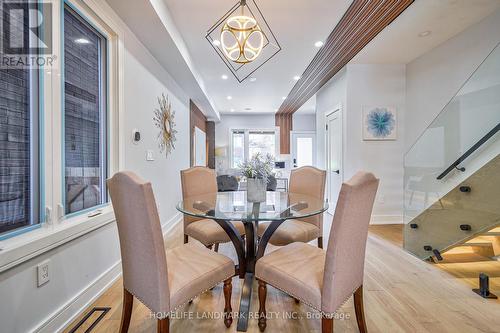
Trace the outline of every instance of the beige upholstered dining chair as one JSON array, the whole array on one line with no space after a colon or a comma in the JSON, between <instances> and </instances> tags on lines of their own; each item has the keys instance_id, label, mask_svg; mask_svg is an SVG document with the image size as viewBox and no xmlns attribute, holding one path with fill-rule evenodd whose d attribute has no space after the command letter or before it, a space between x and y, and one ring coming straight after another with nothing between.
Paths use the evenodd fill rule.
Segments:
<instances>
[{"instance_id":1,"label":"beige upholstered dining chair","mask_svg":"<svg viewBox=\"0 0 500 333\"><path fill-rule=\"evenodd\" d=\"M277 246L281 246L297 242L302 242L306 243L318 238L318 247L323 248L323 216L320 214L315 216L301 219L300 220L294 219L285 221L274 233L270 239L270 243ZM311 196L319 199L323 201L324 197L326 176L326 171L310 166L305 166L291 171L289 188L289 192ZM261 238L269 224L270 223L260 223L258 229L258 234Z\"/></svg>"},{"instance_id":2,"label":"beige upholstered dining chair","mask_svg":"<svg viewBox=\"0 0 500 333\"><path fill-rule=\"evenodd\" d=\"M188 243L188 237L191 237L199 241L210 249L214 244L217 252L219 243L231 242L229 236L219 224L213 220L209 219L205 219L184 215L184 243ZM192 196L208 194L213 193L217 193L217 183L215 171L209 168L197 166L181 171L181 176L182 194L184 200ZM241 235L245 235L245 227L241 221L234 221L234 225Z\"/></svg>"},{"instance_id":3,"label":"beige upholstered dining chair","mask_svg":"<svg viewBox=\"0 0 500 333\"><path fill-rule=\"evenodd\" d=\"M164 333L169 331L169 313L188 302L201 293L224 281L225 312L224 323L228 327L232 324L231 309L231 279L235 272L233 261L226 256L216 253L196 244L186 244L170 250L165 251L163 238L156 204L151 184L142 180L132 172L119 172L107 181L112 201L118 228L122 261L124 293L120 332L127 332L130 322L134 296L152 311L157 319L157 332Z\"/></svg>"},{"instance_id":4,"label":"beige upholstered dining chair","mask_svg":"<svg viewBox=\"0 0 500 333\"><path fill-rule=\"evenodd\" d=\"M379 180L371 173L359 172L351 179L342 185L330 233L328 247L326 251L305 243L294 243L281 248L259 259L256 264L255 275L259 282L259 327L262 332L266 327L265 309L266 293L266 284L272 285L322 313L322 333L333 332L333 318L336 311L354 294L354 301L356 317L359 331L363 333L367 332L363 307L363 276L368 227Z\"/></svg>"}]
</instances>

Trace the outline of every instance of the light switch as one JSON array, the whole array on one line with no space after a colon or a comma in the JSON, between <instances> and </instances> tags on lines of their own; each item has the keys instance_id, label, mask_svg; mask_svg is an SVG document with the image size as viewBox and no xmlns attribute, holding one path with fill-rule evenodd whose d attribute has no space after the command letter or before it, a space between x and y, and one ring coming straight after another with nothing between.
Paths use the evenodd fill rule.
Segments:
<instances>
[{"instance_id":1,"label":"light switch","mask_svg":"<svg viewBox=\"0 0 500 333\"><path fill-rule=\"evenodd\" d=\"M147 150L146 159L148 161L154 161L154 154L153 150Z\"/></svg>"}]
</instances>

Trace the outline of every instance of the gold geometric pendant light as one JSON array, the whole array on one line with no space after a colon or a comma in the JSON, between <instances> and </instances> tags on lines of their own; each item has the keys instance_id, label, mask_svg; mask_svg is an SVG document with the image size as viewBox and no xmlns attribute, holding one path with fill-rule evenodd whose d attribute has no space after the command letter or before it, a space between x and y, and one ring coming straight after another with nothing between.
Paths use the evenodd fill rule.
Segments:
<instances>
[{"instance_id":1,"label":"gold geometric pendant light","mask_svg":"<svg viewBox=\"0 0 500 333\"><path fill-rule=\"evenodd\" d=\"M206 38L219 56L240 83L247 78L268 61L282 49L257 5L255 0L240 0L222 17L211 27L207 33Z\"/></svg>"},{"instance_id":2,"label":"gold geometric pendant light","mask_svg":"<svg viewBox=\"0 0 500 333\"><path fill-rule=\"evenodd\" d=\"M241 0L240 5L241 11L240 15L229 17L221 30L221 34L220 38L221 46L225 56L232 61L237 63L244 64L254 61L261 53L264 43L264 37L261 29L254 18L245 15L245 10L246 0Z\"/></svg>"}]
</instances>

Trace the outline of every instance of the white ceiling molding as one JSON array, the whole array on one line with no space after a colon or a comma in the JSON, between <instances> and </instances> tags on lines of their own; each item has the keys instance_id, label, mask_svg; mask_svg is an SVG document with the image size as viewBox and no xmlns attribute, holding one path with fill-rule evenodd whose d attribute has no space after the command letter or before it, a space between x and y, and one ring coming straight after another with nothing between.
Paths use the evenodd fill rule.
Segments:
<instances>
[{"instance_id":1,"label":"white ceiling molding","mask_svg":"<svg viewBox=\"0 0 500 333\"><path fill-rule=\"evenodd\" d=\"M166 6L162 0L136 0L132 1L114 0L106 0L110 6L122 19L132 31L157 60L172 76L176 82L199 107L208 119L215 120L220 120L220 115L207 93L202 78L197 73L183 40L180 35L176 27Z\"/></svg>"}]
</instances>

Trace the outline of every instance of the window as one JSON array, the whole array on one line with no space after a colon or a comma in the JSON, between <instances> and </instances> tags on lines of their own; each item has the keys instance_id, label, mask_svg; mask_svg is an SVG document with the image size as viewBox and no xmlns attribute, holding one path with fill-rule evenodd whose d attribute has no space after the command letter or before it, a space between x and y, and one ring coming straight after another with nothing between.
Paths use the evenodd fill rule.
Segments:
<instances>
[{"instance_id":1,"label":"window","mask_svg":"<svg viewBox=\"0 0 500 333\"><path fill-rule=\"evenodd\" d=\"M249 157L252 158L255 154L260 154L264 156L268 154L275 156L275 135L274 131L250 131L249 134L248 144L249 148Z\"/></svg>"},{"instance_id":2,"label":"window","mask_svg":"<svg viewBox=\"0 0 500 333\"><path fill-rule=\"evenodd\" d=\"M38 94L37 81L38 77L36 71L25 69L0 69L0 195L0 233L14 229L39 223L38 178L38 110L37 104Z\"/></svg>"},{"instance_id":3,"label":"window","mask_svg":"<svg viewBox=\"0 0 500 333\"><path fill-rule=\"evenodd\" d=\"M95 13L71 0L53 2L52 12L61 12L58 21L44 20L44 11L15 11L20 15L35 12L34 18L44 22L35 31L49 31L47 24L51 23L53 40L62 40L61 47L53 47L50 54L29 53L30 57L52 57L62 60L50 66L8 67L0 63L0 241L39 226L44 222L63 223L67 221L84 221L91 218L83 212L96 209L109 201L105 181L118 164L117 134L110 135L108 128L117 121L107 109L116 109L117 87L117 76L107 74L118 74L118 38L108 25L103 26ZM0 4L0 28L7 24L9 33L3 33L0 42L0 50L9 38L21 38L15 42L30 45L33 32L31 16L18 18L12 13L8 16ZM4 22L8 18L12 21Z\"/></svg>"},{"instance_id":4,"label":"window","mask_svg":"<svg viewBox=\"0 0 500 333\"><path fill-rule=\"evenodd\" d=\"M36 225L40 223L39 181L39 154L38 137L39 133L38 82L38 70L19 68L0 68L0 234L20 228ZM2 33L3 45L7 43L7 33ZM0 7L0 24L3 24L4 14ZM23 23L16 28L23 29ZM14 30L15 25L9 27Z\"/></svg>"},{"instance_id":5,"label":"window","mask_svg":"<svg viewBox=\"0 0 500 333\"><path fill-rule=\"evenodd\" d=\"M233 131L232 136L232 152L233 150L232 166L233 168L237 168L241 162L242 163L245 159L245 135L244 131Z\"/></svg>"},{"instance_id":6,"label":"window","mask_svg":"<svg viewBox=\"0 0 500 333\"><path fill-rule=\"evenodd\" d=\"M237 168L239 164L248 158L252 158L255 154L259 153L262 155L270 154L274 157L276 154L276 136L275 131L271 130L231 130L231 164L233 168Z\"/></svg>"},{"instance_id":7,"label":"window","mask_svg":"<svg viewBox=\"0 0 500 333\"><path fill-rule=\"evenodd\" d=\"M107 158L106 83L106 71L105 67L106 51L106 39L73 10L66 6L64 13L64 154L65 175L64 188L66 214L72 213L102 204L107 201L107 192L104 181L107 177Z\"/></svg>"}]
</instances>

